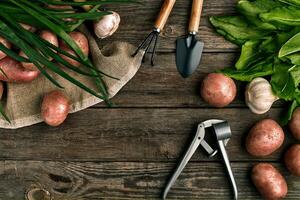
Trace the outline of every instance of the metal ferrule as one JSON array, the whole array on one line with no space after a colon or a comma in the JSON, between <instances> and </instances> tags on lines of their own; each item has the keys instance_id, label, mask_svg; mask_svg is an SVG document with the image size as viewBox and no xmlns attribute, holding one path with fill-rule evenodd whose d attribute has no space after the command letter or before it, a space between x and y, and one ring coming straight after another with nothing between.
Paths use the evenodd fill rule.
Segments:
<instances>
[{"instance_id":1,"label":"metal ferrule","mask_svg":"<svg viewBox=\"0 0 300 200\"><path fill-rule=\"evenodd\" d=\"M162 31L158 28L154 28L153 32L154 31L158 33L160 33Z\"/></svg>"}]
</instances>

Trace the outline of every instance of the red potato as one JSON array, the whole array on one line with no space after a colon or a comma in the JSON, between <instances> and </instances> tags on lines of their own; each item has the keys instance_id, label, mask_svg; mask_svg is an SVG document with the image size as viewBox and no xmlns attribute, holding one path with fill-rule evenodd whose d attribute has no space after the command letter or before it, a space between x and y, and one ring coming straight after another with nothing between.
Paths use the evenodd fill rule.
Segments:
<instances>
[{"instance_id":1,"label":"red potato","mask_svg":"<svg viewBox=\"0 0 300 200\"><path fill-rule=\"evenodd\" d=\"M30 62L23 62L21 63L23 67L27 70L31 71L38 70L36 66L32 63ZM19 56L26 58L28 58L28 56L22 51L20 51Z\"/></svg>"},{"instance_id":2,"label":"red potato","mask_svg":"<svg viewBox=\"0 0 300 200\"><path fill-rule=\"evenodd\" d=\"M58 47L58 39L56 35L50 31L46 30L44 30L40 32L39 36L43 39ZM27 70L38 70L38 69L33 63L23 62L22 61L22 66ZM23 57L28 58L26 54L22 51L20 51L19 55ZM49 61L53 60L53 58L49 58Z\"/></svg>"},{"instance_id":3,"label":"red potato","mask_svg":"<svg viewBox=\"0 0 300 200\"><path fill-rule=\"evenodd\" d=\"M294 145L288 149L284 156L284 160L285 164L288 169L293 175L300 176L300 144L296 144Z\"/></svg>"},{"instance_id":4,"label":"red potato","mask_svg":"<svg viewBox=\"0 0 300 200\"><path fill-rule=\"evenodd\" d=\"M88 40L84 34L80 32L71 32L69 35L76 43L82 51L84 54L84 55L88 56L89 52L89 45ZM60 48L65 51L72 55L76 56L75 52L66 45L65 42L61 41L60 42ZM80 66L80 63L75 60L68 57L62 54L59 55L64 59L64 60L68 62L74 66Z\"/></svg>"},{"instance_id":5,"label":"red potato","mask_svg":"<svg viewBox=\"0 0 300 200\"><path fill-rule=\"evenodd\" d=\"M296 108L293 113L292 118L289 123L289 128L292 134L296 139L300 140L300 107L298 108Z\"/></svg>"},{"instance_id":6,"label":"red potato","mask_svg":"<svg viewBox=\"0 0 300 200\"><path fill-rule=\"evenodd\" d=\"M231 103L234 99L236 95L237 91L236 85L232 79L220 73L211 73L206 76L203 81L201 87L201 97L202 97L204 101L213 106L218 107L224 107Z\"/></svg>"},{"instance_id":7,"label":"red potato","mask_svg":"<svg viewBox=\"0 0 300 200\"><path fill-rule=\"evenodd\" d=\"M0 80L8 82L19 83L24 83L33 81L35 79L39 76L40 72L38 71L29 71L22 67L21 63L18 62L9 57L7 57L1 60L0 61L0 67L6 75L6 77L1 71L0 74Z\"/></svg>"},{"instance_id":8,"label":"red potato","mask_svg":"<svg viewBox=\"0 0 300 200\"><path fill-rule=\"evenodd\" d=\"M11 45L12 47L11 43L4 38L0 36L0 43L6 47L6 48L11 49ZM6 54L4 52L0 51L0 60L4 58L5 56L6 58Z\"/></svg>"},{"instance_id":9,"label":"red potato","mask_svg":"<svg viewBox=\"0 0 300 200\"><path fill-rule=\"evenodd\" d=\"M35 32L36 30L36 28L30 25L22 23L19 24L25 29L31 32Z\"/></svg>"},{"instance_id":10,"label":"red potato","mask_svg":"<svg viewBox=\"0 0 300 200\"><path fill-rule=\"evenodd\" d=\"M272 200L276 200L281 199L285 197L288 191L288 189L286 181L279 171L270 164L264 163L263 163L255 165L252 169L251 178L254 184L257 189L265 199Z\"/></svg>"},{"instance_id":11,"label":"red potato","mask_svg":"<svg viewBox=\"0 0 300 200\"><path fill-rule=\"evenodd\" d=\"M43 39L47 41L57 47L59 46L59 44L57 36L52 32L47 30L44 30L40 32L39 36Z\"/></svg>"},{"instance_id":12,"label":"red potato","mask_svg":"<svg viewBox=\"0 0 300 200\"><path fill-rule=\"evenodd\" d=\"M260 157L269 155L271 154L279 148L282 144L284 140L284 133L280 125L275 121L271 119L264 119L255 124L251 129L246 139L246 148L249 154Z\"/></svg>"},{"instance_id":13,"label":"red potato","mask_svg":"<svg viewBox=\"0 0 300 200\"><path fill-rule=\"evenodd\" d=\"M59 55L66 61L73 66L79 67L81 64L77 61L62 54ZM60 47L61 49L62 50L76 57L77 57L76 53L74 51L67 47Z\"/></svg>"},{"instance_id":14,"label":"red potato","mask_svg":"<svg viewBox=\"0 0 300 200\"><path fill-rule=\"evenodd\" d=\"M44 96L41 108L41 115L43 119L48 125L53 126L58 126L64 122L69 112L70 108L70 104L68 99L64 93L58 90L54 90Z\"/></svg>"}]
</instances>

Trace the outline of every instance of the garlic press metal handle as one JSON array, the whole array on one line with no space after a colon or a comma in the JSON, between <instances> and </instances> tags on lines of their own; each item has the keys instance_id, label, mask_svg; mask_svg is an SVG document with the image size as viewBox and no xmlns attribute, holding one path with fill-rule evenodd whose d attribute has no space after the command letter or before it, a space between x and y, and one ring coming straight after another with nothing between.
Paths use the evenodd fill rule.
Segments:
<instances>
[{"instance_id":1,"label":"garlic press metal handle","mask_svg":"<svg viewBox=\"0 0 300 200\"><path fill-rule=\"evenodd\" d=\"M237 200L238 198L238 191L234 176L232 171L228 157L228 156L225 149L224 142L222 141L218 141L219 148L221 152L223 159L224 162L226 167L227 172L229 176L230 181L232 185L232 187L234 194L234 199Z\"/></svg>"},{"instance_id":2,"label":"garlic press metal handle","mask_svg":"<svg viewBox=\"0 0 300 200\"><path fill-rule=\"evenodd\" d=\"M191 158L194 153L197 149L203 139L204 139L205 133L204 125L203 124L199 124L198 127L197 132L191 144L181 161L179 165L176 169L174 174L173 174L164 191L163 195L163 199L166 199L168 193L171 188L183 170L188 162Z\"/></svg>"},{"instance_id":3,"label":"garlic press metal handle","mask_svg":"<svg viewBox=\"0 0 300 200\"><path fill-rule=\"evenodd\" d=\"M168 193L171 188L182 171L189 161L200 144L212 158L218 151L220 151L228 173L234 193L234 199L237 200L238 198L238 191L236 183L233 174L228 157L225 147L227 144L231 136L231 132L229 124L225 120L211 119L213 120L208 120L201 123L198 126L197 132L192 142L177 168L176 168L175 172L172 176L165 189L163 195L163 199L166 199ZM219 148L213 149L205 140L205 128L212 127L217 141L217 143Z\"/></svg>"},{"instance_id":4,"label":"garlic press metal handle","mask_svg":"<svg viewBox=\"0 0 300 200\"><path fill-rule=\"evenodd\" d=\"M223 160L224 163L230 180L234 194L234 199L237 200L238 198L238 191L234 176L232 171L230 163L225 147L227 143L231 137L231 130L229 125L227 121L220 123L212 125L216 138L218 142L219 149L221 153Z\"/></svg>"},{"instance_id":5,"label":"garlic press metal handle","mask_svg":"<svg viewBox=\"0 0 300 200\"><path fill-rule=\"evenodd\" d=\"M195 135L193 140L184 156L181 161L179 165L176 169L174 174L173 174L166 187L163 194L163 199L166 199L168 193L171 188L181 173L192 156L199 146L201 144L202 147L211 155L215 155L217 152L217 150L212 149L208 143L204 140L205 134L205 128L211 127L214 123L218 123L223 122L223 120L211 119L213 120L208 120L199 124L197 130L196 135Z\"/></svg>"}]
</instances>

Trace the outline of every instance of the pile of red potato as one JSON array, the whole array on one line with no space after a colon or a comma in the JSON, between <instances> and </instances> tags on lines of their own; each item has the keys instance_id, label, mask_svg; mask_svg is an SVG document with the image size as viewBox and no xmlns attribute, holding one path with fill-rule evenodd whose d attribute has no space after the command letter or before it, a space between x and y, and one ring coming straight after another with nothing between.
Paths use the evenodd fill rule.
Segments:
<instances>
[{"instance_id":1,"label":"pile of red potato","mask_svg":"<svg viewBox=\"0 0 300 200\"><path fill-rule=\"evenodd\" d=\"M283 130L279 124L272 119L263 119L255 124L248 133L245 143L246 149L251 156L260 157L264 157L270 155L280 148L284 141L285 135ZM286 181L279 171L271 164L267 163L260 163L255 165L252 169L251 177L254 184L258 190L265 199L280 199L286 196L288 189ZM211 73L206 76L203 81L201 87L201 95L204 101L211 105L219 108L226 106L232 102L236 96L237 90L235 83L231 78L219 73ZM300 176L300 144L294 144L284 153L284 162L287 169L295 176ZM291 121L289 123L289 129L293 136L298 140L300 140L300 108L297 108L293 114Z\"/></svg>"},{"instance_id":2,"label":"pile of red potato","mask_svg":"<svg viewBox=\"0 0 300 200\"><path fill-rule=\"evenodd\" d=\"M23 84L31 82L40 76L40 72L33 63L21 63L16 61L9 57L4 53L0 51L0 67L3 73L0 73L1 86L0 89L1 97L3 92L3 82ZM70 107L70 102L67 97L62 90L55 90L45 95L41 104L41 113L42 117L47 124L51 126L57 126L61 124L66 118L68 114ZM64 41L58 39L58 37L50 31L46 30L36 31L36 29L28 25L22 24L23 27L30 31L35 32L42 38L65 51L75 56L76 56L75 52L66 45ZM80 48L87 57L89 53L89 47L88 40L84 34L80 32L72 32L68 34L76 43ZM70 58L63 55L60 55L62 58L74 66L80 67L80 63ZM0 36L0 43L4 44L8 48L13 48L11 44L6 40ZM27 57L21 50L19 53L20 56L27 58Z\"/></svg>"},{"instance_id":3,"label":"pile of red potato","mask_svg":"<svg viewBox=\"0 0 300 200\"><path fill-rule=\"evenodd\" d=\"M2 82L23 84L31 82L37 78L40 74L39 69L32 63L18 62L7 56L4 52L0 51L0 96L2 97L4 88ZM63 90L55 90L45 95L41 104L41 116L48 125L53 126L57 126L63 123L67 116L70 109L70 102ZM115 12L111 12L111 14L105 15L101 19L94 21L94 32L97 37L102 39L111 36L118 28L120 21L120 16ZM46 30L37 31L35 28L26 24L19 24L25 29L29 31L34 32L37 34L43 39L58 47L68 53L74 56L77 56L75 52L63 41L50 31ZM89 45L88 40L83 33L75 31L68 34L76 43L85 55L89 56ZM79 67L80 63L73 59L61 54L59 54L61 58L70 63L72 66ZM0 36L0 43L10 49L13 48L10 42L9 42ZM54 8L65 9L63 8L72 9L70 6L55 6ZM25 58L29 58L20 50L19 55ZM67 21L73 19L64 19ZM53 60L51 57L49 61Z\"/></svg>"}]
</instances>

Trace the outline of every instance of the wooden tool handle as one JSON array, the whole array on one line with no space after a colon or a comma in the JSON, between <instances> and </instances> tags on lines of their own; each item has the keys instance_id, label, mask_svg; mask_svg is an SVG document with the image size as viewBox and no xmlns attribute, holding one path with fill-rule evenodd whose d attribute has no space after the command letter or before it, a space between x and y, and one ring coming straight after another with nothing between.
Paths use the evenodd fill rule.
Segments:
<instances>
[{"instance_id":1,"label":"wooden tool handle","mask_svg":"<svg viewBox=\"0 0 300 200\"><path fill-rule=\"evenodd\" d=\"M201 14L202 12L203 0L193 0L192 10L190 20L189 26L189 30L187 31L192 32L198 32L200 23Z\"/></svg>"},{"instance_id":2,"label":"wooden tool handle","mask_svg":"<svg viewBox=\"0 0 300 200\"><path fill-rule=\"evenodd\" d=\"M162 6L158 17L155 23L154 27L157 29L162 30L165 25L168 18L176 1L177 0L164 0L164 2Z\"/></svg>"}]
</instances>

